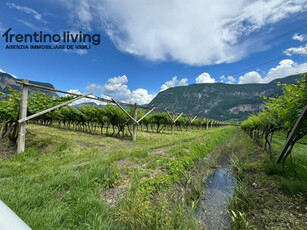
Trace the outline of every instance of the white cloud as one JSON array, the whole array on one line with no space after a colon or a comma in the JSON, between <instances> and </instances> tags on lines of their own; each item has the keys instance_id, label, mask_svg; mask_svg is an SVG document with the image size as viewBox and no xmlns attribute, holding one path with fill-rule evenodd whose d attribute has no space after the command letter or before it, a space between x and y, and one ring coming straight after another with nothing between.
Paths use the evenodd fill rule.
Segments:
<instances>
[{"instance_id":1,"label":"white cloud","mask_svg":"<svg viewBox=\"0 0 307 230\"><path fill-rule=\"evenodd\" d=\"M94 23L103 29L119 50L154 61L159 60L173 60L191 65L205 65L225 62L229 63L242 59L251 53L260 51L269 48L270 44L266 44L265 40L269 37L256 34L264 30L275 29L274 25L282 20L290 17L297 13L307 11L307 5L305 0L269 0L249 1L239 0L235 1L219 0L193 0L189 1L181 0L175 1L149 0L145 1L133 0L128 1L118 0L59 0L68 10L73 25L78 25L89 30Z\"/></svg>"},{"instance_id":2,"label":"white cloud","mask_svg":"<svg viewBox=\"0 0 307 230\"><path fill-rule=\"evenodd\" d=\"M70 89L72 90L68 90L67 92L77 94L81 94L79 95L83 94L77 89Z\"/></svg>"},{"instance_id":3,"label":"white cloud","mask_svg":"<svg viewBox=\"0 0 307 230\"><path fill-rule=\"evenodd\" d=\"M84 54L88 54L88 51L83 49L71 49L73 50L69 49L63 49L64 52L69 53L75 53L80 55L81 56L86 55Z\"/></svg>"},{"instance_id":4,"label":"white cloud","mask_svg":"<svg viewBox=\"0 0 307 230\"><path fill-rule=\"evenodd\" d=\"M177 86L176 85L176 84L178 81L176 76L175 76L171 79L173 80L167 81L161 86L161 90L159 91L163 91L169 88Z\"/></svg>"},{"instance_id":5,"label":"white cloud","mask_svg":"<svg viewBox=\"0 0 307 230\"><path fill-rule=\"evenodd\" d=\"M31 8L17 5L16 4L7 2L6 4L9 8L13 8L23 12L27 14L28 14L32 15L35 19L44 23L47 23L43 18L41 14L40 14L35 10Z\"/></svg>"},{"instance_id":6,"label":"white cloud","mask_svg":"<svg viewBox=\"0 0 307 230\"><path fill-rule=\"evenodd\" d=\"M307 63L300 64L296 63L290 59L285 59L280 62L279 65L274 68L271 68L265 78L264 77L265 82L269 82L273 80L278 78L282 78L290 75L307 72Z\"/></svg>"},{"instance_id":7,"label":"white cloud","mask_svg":"<svg viewBox=\"0 0 307 230\"><path fill-rule=\"evenodd\" d=\"M256 71L253 71L249 72L245 74L244 75L239 77L239 84L243 84L256 83L262 83L264 82L262 78L259 73L256 72Z\"/></svg>"},{"instance_id":8,"label":"white cloud","mask_svg":"<svg viewBox=\"0 0 307 230\"><path fill-rule=\"evenodd\" d=\"M260 74L254 71L250 72L247 73L242 76L240 76L239 80L239 84L256 83L267 83L273 80L278 78L282 78L290 75L307 72L307 63L299 64L290 59L286 59L279 62L279 64L275 67L270 69L266 75L267 76L261 77L261 75Z\"/></svg>"},{"instance_id":9,"label":"white cloud","mask_svg":"<svg viewBox=\"0 0 307 230\"><path fill-rule=\"evenodd\" d=\"M283 52L285 54L289 56L295 55L296 54L303 55L307 55L307 45L306 43L305 47L301 46L299 47L295 47L289 48Z\"/></svg>"},{"instance_id":10,"label":"white cloud","mask_svg":"<svg viewBox=\"0 0 307 230\"><path fill-rule=\"evenodd\" d=\"M187 83L188 79L186 78L181 79L178 83L177 86L186 86L189 84Z\"/></svg>"},{"instance_id":11,"label":"white cloud","mask_svg":"<svg viewBox=\"0 0 307 230\"><path fill-rule=\"evenodd\" d=\"M71 104L71 105L75 105L85 103L95 103L97 105L103 105L107 103L105 103L100 101L89 99L91 98L82 98L72 103ZM68 90L68 92L77 94L82 95L86 94L85 93L81 93L78 89L70 89L72 90ZM89 97L96 98L94 95L89 95Z\"/></svg>"},{"instance_id":12,"label":"white cloud","mask_svg":"<svg viewBox=\"0 0 307 230\"><path fill-rule=\"evenodd\" d=\"M232 83L235 82L235 78L232 76L228 76L228 81Z\"/></svg>"},{"instance_id":13,"label":"white cloud","mask_svg":"<svg viewBox=\"0 0 307 230\"><path fill-rule=\"evenodd\" d=\"M224 84L225 80L227 84L234 84L235 80L236 79L232 76L225 77L224 75L220 77L220 82L223 82Z\"/></svg>"},{"instance_id":14,"label":"white cloud","mask_svg":"<svg viewBox=\"0 0 307 230\"><path fill-rule=\"evenodd\" d=\"M125 74L124 76L112 77L114 78L109 78L106 84L102 85L92 84L86 87L86 91L91 91L100 93L102 97L108 99L113 98L117 101L128 103L137 103L138 105L147 104L154 98L154 95L147 93L149 92L145 89L140 88L133 91L130 91L127 85L128 81L128 79Z\"/></svg>"},{"instance_id":15,"label":"white cloud","mask_svg":"<svg viewBox=\"0 0 307 230\"><path fill-rule=\"evenodd\" d=\"M196 81L196 83L215 83L215 79L213 77L212 79L209 73L206 73L204 72L195 79Z\"/></svg>"},{"instance_id":16,"label":"white cloud","mask_svg":"<svg viewBox=\"0 0 307 230\"><path fill-rule=\"evenodd\" d=\"M117 100L125 102L130 99L131 92L126 84L128 83L128 79L125 74L122 76L115 77L108 79L108 83L105 84L102 89L103 97L108 97L108 98L112 97Z\"/></svg>"},{"instance_id":17,"label":"white cloud","mask_svg":"<svg viewBox=\"0 0 307 230\"><path fill-rule=\"evenodd\" d=\"M147 93L149 92L145 89L139 88L139 89L132 91L131 96L131 101L140 105L144 104L148 104L154 97L153 95Z\"/></svg>"},{"instance_id":18,"label":"white cloud","mask_svg":"<svg viewBox=\"0 0 307 230\"><path fill-rule=\"evenodd\" d=\"M81 56L84 55L88 53L88 51L83 49L76 49L78 50L75 50L73 51Z\"/></svg>"},{"instance_id":19,"label":"white cloud","mask_svg":"<svg viewBox=\"0 0 307 230\"><path fill-rule=\"evenodd\" d=\"M100 0L59 0L69 11L69 13L70 21L73 27L91 31L91 24L93 21L94 17L96 17L98 21L99 20L101 19L95 16L92 14L96 14L97 11L101 11L103 6L103 1L97 2Z\"/></svg>"},{"instance_id":20,"label":"white cloud","mask_svg":"<svg viewBox=\"0 0 307 230\"><path fill-rule=\"evenodd\" d=\"M90 85L86 87L86 91L89 92L94 92L101 91L103 87L99 85L92 83L94 84L90 84Z\"/></svg>"},{"instance_id":21,"label":"white cloud","mask_svg":"<svg viewBox=\"0 0 307 230\"><path fill-rule=\"evenodd\" d=\"M67 92L81 95L86 95L86 93L83 93L81 92L77 89L70 89L72 90L68 90ZM88 97L97 98L93 95L88 95ZM67 95L69 95L68 93Z\"/></svg>"},{"instance_id":22,"label":"white cloud","mask_svg":"<svg viewBox=\"0 0 307 230\"><path fill-rule=\"evenodd\" d=\"M302 35L294 34L292 37L293 40L297 40L301 42L305 40L306 40L306 36L304 35Z\"/></svg>"},{"instance_id":23,"label":"white cloud","mask_svg":"<svg viewBox=\"0 0 307 230\"><path fill-rule=\"evenodd\" d=\"M188 85L187 83L188 79L186 78L184 78L180 80L177 79L177 76L175 76L171 79L173 80L167 81L161 86L160 92L161 91L163 91L169 88L177 86L184 86Z\"/></svg>"},{"instance_id":24,"label":"white cloud","mask_svg":"<svg viewBox=\"0 0 307 230\"><path fill-rule=\"evenodd\" d=\"M51 30L47 27L46 26L42 27L34 24L28 21L26 21L21 19L17 19L15 20L21 23L25 26L33 30L38 31L45 31L51 33Z\"/></svg>"},{"instance_id":25,"label":"white cloud","mask_svg":"<svg viewBox=\"0 0 307 230\"><path fill-rule=\"evenodd\" d=\"M128 77L127 79L126 75L124 75L122 76L115 77L108 79L109 86L110 85L117 85L115 86L119 85L122 85L128 83Z\"/></svg>"}]
</instances>

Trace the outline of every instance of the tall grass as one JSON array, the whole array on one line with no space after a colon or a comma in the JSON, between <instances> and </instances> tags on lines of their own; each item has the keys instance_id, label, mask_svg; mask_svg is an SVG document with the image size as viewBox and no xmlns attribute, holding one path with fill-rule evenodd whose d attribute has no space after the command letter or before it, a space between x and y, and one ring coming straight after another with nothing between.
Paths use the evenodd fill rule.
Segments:
<instances>
[{"instance_id":1,"label":"tall grass","mask_svg":"<svg viewBox=\"0 0 307 230\"><path fill-rule=\"evenodd\" d=\"M166 134L158 134L138 133L139 137L136 143L109 137L77 133L67 130L58 130L53 128L29 125L29 129L34 135L27 135L27 147L25 152L7 159L0 158L0 198L11 208L33 229L191 229L195 228L192 214L193 206L186 196L177 194L173 188L193 167L194 163L203 157L221 141L228 137L234 130L229 127L183 133L178 132L173 136ZM128 181L130 185L126 195L113 207L109 206L102 196L104 191L108 191L114 187L120 186L123 181L122 175L127 168L118 168L118 161L124 159L133 162ZM148 153L154 149L173 145L177 149L164 152L157 156L149 156ZM189 143L195 139L206 143ZM153 170L161 171L155 175L151 174ZM132 169L140 167L139 172ZM145 163L152 162L150 166ZM177 144L183 147L177 148ZM174 163L172 159L177 159Z\"/></svg>"},{"instance_id":2,"label":"tall grass","mask_svg":"<svg viewBox=\"0 0 307 230\"><path fill-rule=\"evenodd\" d=\"M293 149L292 154L292 164L290 157L286 160L284 169L281 164L277 164L269 159L266 159L264 163L265 171L267 175L272 175L276 176L277 184L285 191L292 195L299 193L303 193L307 198L307 153L306 155L307 149L307 145L298 143L297 142ZM278 133L276 137L273 140L272 145L276 156L280 152L283 145L285 141L284 138L279 137L284 137L284 133ZM306 137L301 140L301 142L307 142L307 138ZM296 170L296 175L294 174Z\"/></svg>"}]
</instances>

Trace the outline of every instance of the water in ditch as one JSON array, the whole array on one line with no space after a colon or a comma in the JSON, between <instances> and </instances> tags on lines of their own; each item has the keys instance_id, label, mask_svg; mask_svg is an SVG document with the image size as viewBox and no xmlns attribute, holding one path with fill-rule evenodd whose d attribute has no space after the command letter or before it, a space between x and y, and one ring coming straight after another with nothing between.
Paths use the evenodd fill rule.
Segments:
<instances>
[{"instance_id":1,"label":"water in ditch","mask_svg":"<svg viewBox=\"0 0 307 230\"><path fill-rule=\"evenodd\" d=\"M204 188L205 192L200 198L199 204L195 211L195 217L200 225L204 225L207 230L231 229L231 224L230 217L227 211L228 209L228 200L232 198L234 193L234 189L236 185L235 179L232 175L230 160L230 155L222 155L219 161L219 166L214 172L209 175L204 184Z\"/></svg>"}]
</instances>

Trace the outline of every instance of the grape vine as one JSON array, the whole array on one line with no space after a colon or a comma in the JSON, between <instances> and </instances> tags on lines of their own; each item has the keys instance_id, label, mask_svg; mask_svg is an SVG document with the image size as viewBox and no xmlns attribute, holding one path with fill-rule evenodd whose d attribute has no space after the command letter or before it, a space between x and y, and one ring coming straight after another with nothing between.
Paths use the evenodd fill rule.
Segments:
<instances>
[{"instance_id":1,"label":"grape vine","mask_svg":"<svg viewBox=\"0 0 307 230\"><path fill-rule=\"evenodd\" d=\"M275 98L274 97L268 98L264 106L264 110L256 115L253 115L243 122L241 126L261 147L264 143L264 148L269 151L271 159L273 156L273 152L271 143L274 132L279 131L285 131L288 137L290 132L301 113L303 109L307 104L306 85L306 81L304 77L296 83L298 84L284 85L283 94ZM289 148L284 156L282 160L284 166L286 158L291 154L293 147L297 141L304 137L307 133L307 119L303 123L299 128L290 144Z\"/></svg>"},{"instance_id":2,"label":"grape vine","mask_svg":"<svg viewBox=\"0 0 307 230\"><path fill-rule=\"evenodd\" d=\"M66 106L48 113L42 115L30 121L41 125L86 132L92 134L100 134L120 136L131 135L132 127L133 123L123 111L118 107L112 104L108 104L100 107L97 106L85 105L80 108L70 106ZM2 123L2 127L0 131L0 137L4 138L9 137L11 141L16 141L18 134L18 115L20 99L20 93L10 88L10 93L0 95L4 99L0 101L0 120ZM56 97L48 96L39 91L32 91L28 100L27 115L29 116L72 99L72 96ZM143 131L160 133L164 130L170 130L172 123L166 112L154 112L143 119L140 123L138 128ZM219 126L218 122L201 118L197 118L191 123L187 117L180 117L175 123L177 131L186 131L191 127L194 129L207 128L207 121L209 126ZM138 108L138 119L144 116L146 111ZM131 116L134 112L134 107L130 107L128 111Z\"/></svg>"}]
</instances>

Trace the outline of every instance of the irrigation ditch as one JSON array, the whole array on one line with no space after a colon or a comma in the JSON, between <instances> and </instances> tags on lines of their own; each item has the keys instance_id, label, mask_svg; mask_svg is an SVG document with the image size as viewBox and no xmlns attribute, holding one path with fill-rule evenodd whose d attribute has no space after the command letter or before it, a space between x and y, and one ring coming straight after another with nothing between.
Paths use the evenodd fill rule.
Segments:
<instances>
[{"instance_id":1,"label":"irrigation ditch","mask_svg":"<svg viewBox=\"0 0 307 230\"><path fill-rule=\"evenodd\" d=\"M231 158L231 143L235 143L233 142L234 136L233 138L228 139L226 143L221 146L220 154L217 161L216 167L208 176L203 179L203 188L204 192L199 198L197 207L195 209L194 216L197 221L198 228L203 229L210 230L227 229L231 229L231 219L228 210L229 206L229 202L234 196L234 191L236 187L236 180L234 176L232 171Z\"/></svg>"},{"instance_id":2,"label":"irrigation ditch","mask_svg":"<svg viewBox=\"0 0 307 230\"><path fill-rule=\"evenodd\" d=\"M226 155L222 155L219 160L219 164L218 168L209 175L206 179L204 183L205 192L199 199L199 204L195 211L195 217L198 223L200 222L204 224L208 230L212 229L231 229L231 221L228 212L228 202L233 196L236 183L235 179L232 173L230 161L230 154Z\"/></svg>"}]
</instances>

